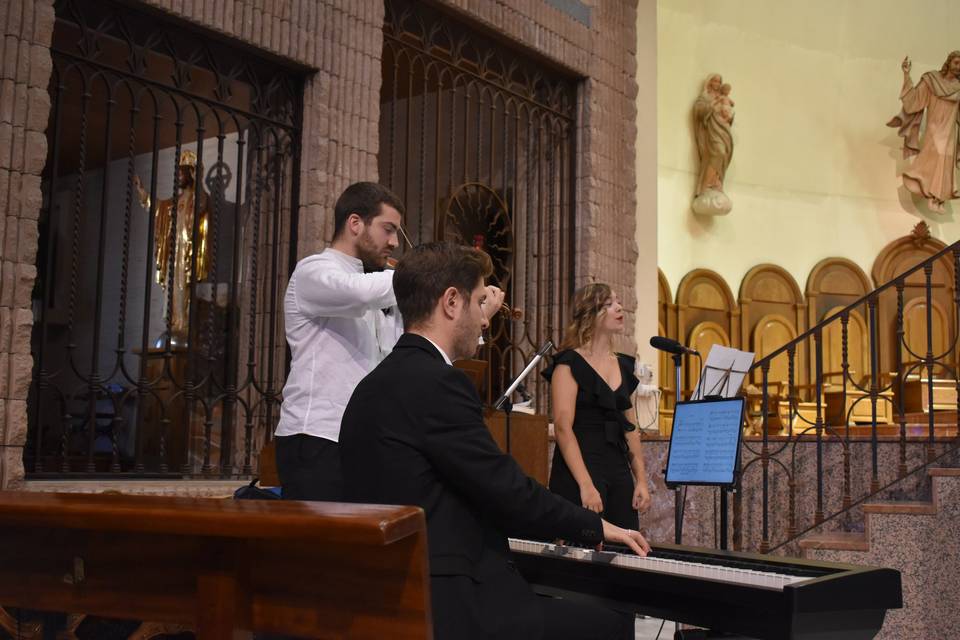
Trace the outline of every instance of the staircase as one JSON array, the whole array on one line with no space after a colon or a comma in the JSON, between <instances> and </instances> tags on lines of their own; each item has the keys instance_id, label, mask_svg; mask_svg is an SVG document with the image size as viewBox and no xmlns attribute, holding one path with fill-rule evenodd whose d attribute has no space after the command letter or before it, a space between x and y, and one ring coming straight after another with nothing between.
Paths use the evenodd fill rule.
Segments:
<instances>
[{"instance_id":1,"label":"staircase","mask_svg":"<svg viewBox=\"0 0 960 640\"><path fill-rule=\"evenodd\" d=\"M904 609L889 611L882 632L876 637L885 640L941 639L954 638L960 633L960 604L957 597L960 588L960 467L931 467L926 469L928 494L927 499L870 501L863 505L863 531L816 533L806 535L798 542L805 558L893 568L901 572Z\"/></svg>"}]
</instances>

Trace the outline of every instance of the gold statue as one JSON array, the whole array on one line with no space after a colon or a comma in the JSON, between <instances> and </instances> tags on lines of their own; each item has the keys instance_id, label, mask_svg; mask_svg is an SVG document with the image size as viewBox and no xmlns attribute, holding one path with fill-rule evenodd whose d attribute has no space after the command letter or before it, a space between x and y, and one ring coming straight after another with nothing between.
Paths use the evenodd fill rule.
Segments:
<instances>
[{"instance_id":1,"label":"gold statue","mask_svg":"<svg viewBox=\"0 0 960 640\"><path fill-rule=\"evenodd\" d=\"M158 202L154 221L155 275L157 283L166 290L170 258L173 250L172 305L170 312L170 333L175 342L184 343L187 336L192 284L207 279L209 268L209 244L208 239L210 211L209 197L197 181L197 157L195 151L183 150L180 155L177 171L179 193L175 203L173 197ZM146 211L150 208L150 199L136 175L134 181L141 204ZM195 209L200 215L197 233L198 250L195 257L193 249L193 226ZM175 234L171 234L174 217L176 221Z\"/></svg>"}]
</instances>

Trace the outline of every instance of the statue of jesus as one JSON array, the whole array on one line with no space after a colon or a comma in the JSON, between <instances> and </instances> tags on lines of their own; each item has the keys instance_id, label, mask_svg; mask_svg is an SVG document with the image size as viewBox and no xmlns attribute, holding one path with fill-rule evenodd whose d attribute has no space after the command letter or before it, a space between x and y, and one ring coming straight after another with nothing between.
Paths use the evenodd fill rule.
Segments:
<instances>
[{"instance_id":1,"label":"statue of jesus","mask_svg":"<svg viewBox=\"0 0 960 640\"><path fill-rule=\"evenodd\" d=\"M194 284L207 278L210 262L208 237L211 231L209 224L210 213L209 198L197 180L197 157L195 152L185 149L180 155L177 168L178 197L160 200L157 205L154 227L154 251L156 280L163 288L172 285L172 307L170 311L170 331L173 341L178 344L185 344L187 338L190 303ZM138 177L133 178L141 204L146 211L150 208L150 198L143 188ZM196 232L197 247L194 246L194 211L199 211L199 221ZM168 275L172 257L172 276Z\"/></svg>"},{"instance_id":2,"label":"statue of jesus","mask_svg":"<svg viewBox=\"0 0 960 640\"><path fill-rule=\"evenodd\" d=\"M905 158L916 156L911 165L902 175L903 184L910 192L927 199L932 211L943 212L944 201L960 198L960 192L957 188L956 170L960 162L960 65L960 51L953 51L948 56L941 69L924 73L915 87L910 77L911 61L907 56L901 66L904 78L900 98L903 110L886 124L898 128L898 134L904 138L903 151ZM920 127L925 112L926 124L922 142L920 138Z\"/></svg>"}]
</instances>

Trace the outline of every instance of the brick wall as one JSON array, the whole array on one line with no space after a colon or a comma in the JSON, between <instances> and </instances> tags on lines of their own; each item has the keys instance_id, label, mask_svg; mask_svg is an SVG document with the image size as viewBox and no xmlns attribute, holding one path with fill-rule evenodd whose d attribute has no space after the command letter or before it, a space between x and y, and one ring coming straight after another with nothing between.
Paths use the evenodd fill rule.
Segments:
<instances>
[{"instance_id":1,"label":"brick wall","mask_svg":"<svg viewBox=\"0 0 960 640\"><path fill-rule=\"evenodd\" d=\"M352 181L377 178L380 65L384 5L380 0L145 0L145 4L316 69L305 85L298 253L301 257L320 250L332 233L332 207L337 195ZM577 207L580 216L577 243L578 284L596 279L613 283L631 311L635 305L635 177L634 173L635 101L636 0L611 0L594 4L589 28L541 0L443 0L446 8L582 75L577 143L579 153ZM0 98L0 207L2 211L0 305L0 433L4 446L0 460L0 487L13 487L24 478L20 460L26 436L25 402L30 379L30 292L34 283L41 173L46 155L45 129L50 109L46 89L51 69L49 50L53 25L52 0L0 0L0 18L5 19Z\"/></svg>"}]
</instances>

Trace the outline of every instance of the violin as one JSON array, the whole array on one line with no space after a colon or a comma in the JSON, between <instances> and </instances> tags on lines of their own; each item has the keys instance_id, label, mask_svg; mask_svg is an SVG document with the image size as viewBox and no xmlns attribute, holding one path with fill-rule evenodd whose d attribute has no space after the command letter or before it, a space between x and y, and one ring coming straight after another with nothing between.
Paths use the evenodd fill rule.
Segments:
<instances>
[{"instance_id":1,"label":"violin","mask_svg":"<svg viewBox=\"0 0 960 640\"><path fill-rule=\"evenodd\" d=\"M523 320L523 311L519 309L513 309L505 302L503 302L498 313L508 320ZM400 235L403 239L408 249L413 249L414 246L401 224L398 229ZM388 257L386 263L386 269L395 269L398 263L398 259L392 257Z\"/></svg>"}]
</instances>

